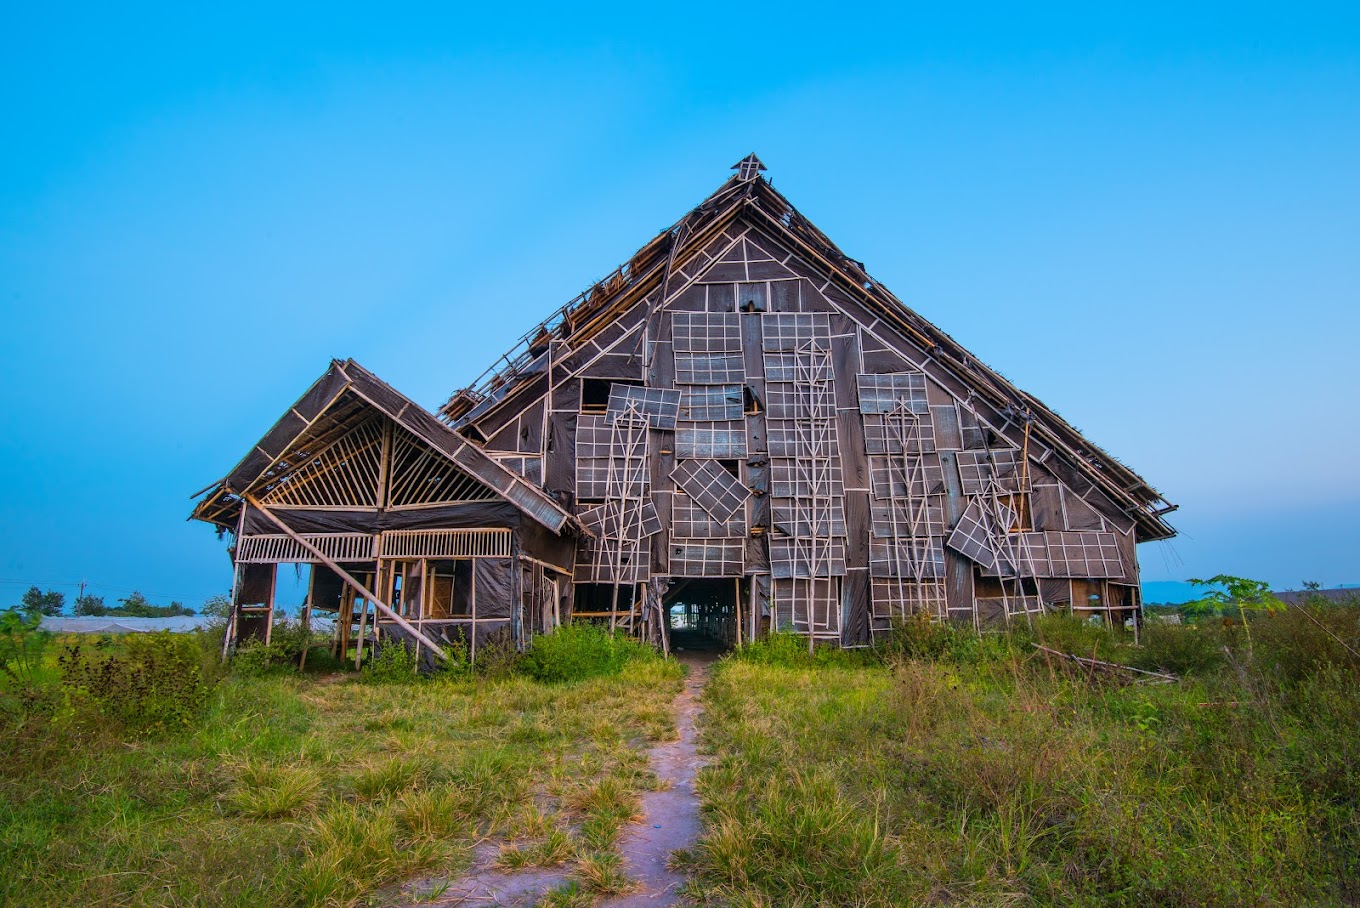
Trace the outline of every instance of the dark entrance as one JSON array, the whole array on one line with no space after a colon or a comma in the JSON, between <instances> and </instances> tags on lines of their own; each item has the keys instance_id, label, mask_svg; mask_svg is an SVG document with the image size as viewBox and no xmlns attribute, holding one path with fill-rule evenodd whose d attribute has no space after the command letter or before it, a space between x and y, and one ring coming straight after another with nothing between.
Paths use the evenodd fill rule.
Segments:
<instances>
[{"instance_id":1,"label":"dark entrance","mask_svg":"<svg viewBox=\"0 0 1360 908\"><path fill-rule=\"evenodd\" d=\"M738 606L742 580L737 578L675 578L664 600L672 651L695 651L724 652L733 648L738 642Z\"/></svg>"}]
</instances>

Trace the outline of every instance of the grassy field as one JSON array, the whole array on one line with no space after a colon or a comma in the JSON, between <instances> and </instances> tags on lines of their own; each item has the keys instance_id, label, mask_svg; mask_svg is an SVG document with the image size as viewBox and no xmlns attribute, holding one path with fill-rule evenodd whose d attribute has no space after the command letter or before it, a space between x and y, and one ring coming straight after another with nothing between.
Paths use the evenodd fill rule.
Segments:
<instances>
[{"instance_id":1,"label":"grassy field","mask_svg":"<svg viewBox=\"0 0 1360 908\"><path fill-rule=\"evenodd\" d=\"M706 832L678 861L693 872L692 900L710 906L1071 905L1360 905L1360 656L1360 608L1332 608L1184 627L1150 626L1137 647L1105 630L1058 618L1002 636L921 623L906 625L880 652L807 651L804 640L778 635L716 665L704 696L703 736L712 756L700 779ZM12 621L0 628L7 675L0 691L0 901L6 905L344 905L433 901L468 867L477 843L492 842L504 867L559 866L575 883L543 904L581 908L627 888L615 841L656 779L647 767L646 746L676 734L670 704L680 687L681 667L593 628L567 628L485 676L454 675L416 682L397 648L363 674L341 673L316 650L306 677L278 667L293 651L249 651L224 675L208 638L154 636L24 654ZM1181 676L1177 683L1141 683L1121 670L1095 672L1043 655L1034 644Z\"/></svg>"},{"instance_id":2,"label":"grassy field","mask_svg":"<svg viewBox=\"0 0 1360 908\"><path fill-rule=\"evenodd\" d=\"M0 753L0 903L7 905L345 905L365 902L376 893L399 904L439 895L397 890L401 880L455 876L468 866L474 844L489 838L508 842L500 860L511 866L563 864L579 878L582 887L622 888L613 847L619 828L636 812L639 792L657 784L647 767L645 746L675 734L669 703L680 687L680 667L654 658L611 666L618 674L566 684L547 684L524 677L411 683L366 683L356 676L300 677L290 674L226 678L205 689L203 710L181 728L133 734L105 714L69 704L10 722Z\"/></svg>"},{"instance_id":3,"label":"grassy field","mask_svg":"<svg viewBox=\"0 0 1360 908\"><path fill-rule=\"evenodd\" d=\"M843 653L809 659L802 644L775 641L719 665L706 692L706 740L715 755L700 779L707 832L689 859L699 878L694 895L703 904L742 906L1067 905L1360 905L1360 662L1295 613L1253 623L1250 642L1239 627L1155 628L1142 649L1121 645L1107 633L1066 622L1046 622L1039 634L1066 651L1182 670L1188 676L1178 684L1131 684L1072 671L1041 657L1028 633L982 639L933 627L907 632L886 664ZM1356 609L1327 617L1335 630L1360 643Z\"/></svg>"}]
</instances>

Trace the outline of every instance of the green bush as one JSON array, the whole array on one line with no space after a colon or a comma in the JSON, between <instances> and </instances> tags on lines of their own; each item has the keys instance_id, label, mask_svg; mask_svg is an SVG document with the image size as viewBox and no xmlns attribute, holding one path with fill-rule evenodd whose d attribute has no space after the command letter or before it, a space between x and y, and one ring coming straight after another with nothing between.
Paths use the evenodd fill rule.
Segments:
<instances>
[{"instance_id":1,"label":"green bush","mask_svg":"<svg viewBox=\"0 0 1360 908\"><path fill-rule=\"evenodd\" d=\"M1028 651L1029 632L1027 627L1018 626L1008 633L1003 631L990 631L980 634L970 625L942 621L923 613L896 622L890 635L880 648L884 658L891 662L898 662L904 659L922 659L965 665L970 665L1007 657L1018 647Z\"/></svg>"},{"instance_id":2,"label":"green bush","mask_svg":"<svg viewBox=\"0 0 1360 908\"><path fill-rule=\"evenodd\" d=\"M273 624L268 645L256 640L250 640L240 643L232 656L231 669L236 674L252 677L296 671L300 662L303 651L313 648L314 636L310 629L300 621L280 619ZM308 659L310 665L315 654L311 654ZM219 646L221 639L218 635L217 639Z\"/></svg>"},{"instance_id":3,"label":"green bush","mask_svg":"<svg viewBox=\"0 0 1360 908\"><path fill-rule=\"evenodd\" d=\"M508 629L501 629L488 635L477 644L475 656L474 672L478 677L490 679L503 679L513 676L519 671L522 655L516 648Z\"/></svg>"},{"instance_id":4,"label":"green bush","mask_svg":"<svg viewBox=\"0 0 1360 908\"><path fill-rule=\"evenodd\" d=\"M1065 613L1043 615L1034 624L1033 633L1038 642L1047 647L1076 656L1111 661L1125 661L1125 649L1122 629L1113 629L1103 623L1093 623Z\"/></svg>"},{"instance_id":5,"label":"green bush","mask_svg":"<svg viewBox=\"0 0 1360 908\"><path fill-rule=\"evenodd\" d=\"M1226 664L1225 639L1221 628L1209 622L1201 624L1174 624L1159 622L1150 622L1144 626L1140 634L1141 646L1129 654L1128 661L1133 667L1182 675L1204 676L1217 671Z\"/></svg>"},{"instance_id":6,"label":"green bush","mask_svg":"<svg viewBox=\"0 0 1360 908\"><path fill-rule=\"evenodd\" d=\"M611 634L607 629L591 624L569 624L557 628L552 633L535 637L523 659L520 668L523 673L539 681L552 682L578 681L594 677L617 675L630 661L658 658L651 647L620 634Z\"/></svg>"},{"instance_id":7,"label":"green bush","mask_svg":"<svg viewBox=\"0 0 1360 908\"><path fill-rule=\"evenodd\" d=\"M413 683L421 679L418 670L418 660L413 648L408 648L403 642L389 638L384 640L375 650L364 664L361 671L362 680L369 683Z\"/></svg>"},{"instance_id":8,"label":"green bush","mask_svg":"<svg viewBox=\"0 0 1360 908\"><path fill-rule=\"evenodd\" d=\"M855 667L880 662L880 655L870 650L845 650L830 644L818 645L810 649L807 637L791 631L780 631L754 641L734 653L734 658L743 661L763 665L789 667Z\"/></svg>"},{"instance_id":9,"label":"green bush","mask_svg":"<svg viewBox=\"0 0 1360 908\"><path fill-rule=\"evenodd\" d=\"M201 647L192 636L161 632L142 635L130 634L113 641L103 637L93 642L80 641L66 645L58 658L62 688L75 706L90 706L100 713L123 724L130 731L146 732L187 725L198 717L206 704L209 687L204 678L201 663Z\"/></svg>"},{"instance_id":10,"label":"green bush","mask_svg":"<svg viewBox=\"0 0 1360 908\"><path fill-rule=\"evenodd\" d=\"M1254 657L1262 669L1282 682L1297 683L1332 666L1353 673L1360 673L1360 658L1354 654L1360 651L1360 604L1340 605L1309 605L1290 607L1263 615L1252 621L1250 627L1254 648Z\"/></svg>"},{"instance_id":11,"label":"green bush","mask_svg":"<svg viewBox=\"0 0 1360 908\"><path fill-rule=\"evenodd\" d=\"M44 676L44 658L51 642L51 635L40 629L41 614L26 615L16 610L0 611L0 713L22 715L42 710L50 705L50 687Z\"/></svg>"}]
</instances>

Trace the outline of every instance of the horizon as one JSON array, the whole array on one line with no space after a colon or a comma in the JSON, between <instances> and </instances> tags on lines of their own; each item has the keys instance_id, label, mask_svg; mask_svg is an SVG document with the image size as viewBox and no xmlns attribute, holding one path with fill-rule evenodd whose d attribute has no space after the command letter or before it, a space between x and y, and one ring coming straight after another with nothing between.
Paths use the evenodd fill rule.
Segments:
<instances>
[{"instance_id":1,"label":"horizon","mask_svg":"<svg viewBox=\"0 0 1360 908\"><path fill-rule=\"evenodd\" d=\"M526 332L707 196L752 149L781 193L906 304L1144 477L1175 504L1176 539L1139 546L1144 586L1227 572L1287 588L1356 578L1360 394L1348 369L1360 311L1360 10L1342 6L1231 9L1140 8L1137 19L1086 8L1023 10L997 5L974 16L904 8L806 24L795 13L761 24L762 46L779 49L781 66L734 68L696 16L671 26L591 11L358 13L241 7L228 22L195 12L9 9L0 14L0 107L17 138L0 149L0 295L6 310L0 467L0 609L34 585L73 595L79 581L109 602L138 589L154 602L195 604L230 587L229 559L207 526L187 522L191 493L226 473L334 357L353 357L432 411Z\"/></svg>"}]
</instances>

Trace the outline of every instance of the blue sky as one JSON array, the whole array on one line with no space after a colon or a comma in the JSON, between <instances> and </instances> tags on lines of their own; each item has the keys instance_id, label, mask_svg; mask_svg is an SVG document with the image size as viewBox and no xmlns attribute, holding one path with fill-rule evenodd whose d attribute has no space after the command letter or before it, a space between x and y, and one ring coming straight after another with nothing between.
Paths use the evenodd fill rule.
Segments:
<instances>
[{"instance_id":1,"label":"blue sky","mask_svg":"<svg viewBox=\"0 0 1360 908\"><path fill-rule=\"evenodd\" d=\"M1177 541L1142 547L1145 580L1230 572L1288 585L1359 581L1360 385L1353 359L1360 333L1360 8L1353 4L999 5L857 8L719 5L456 9L390 3L368 8L6 5L0 11L0 370L0 600L15 599L30 582L72 592L79 579L114 599L133 589L192 604L229 585L228 559L208 527L186 523L190 493L223 474L334 356L352 356L422 403L434 407L537 320L604 274L720 184L734 160L755 149L778 188L903 300L1059 412L1179 503Z\"/></svg>"}]
</instances>

